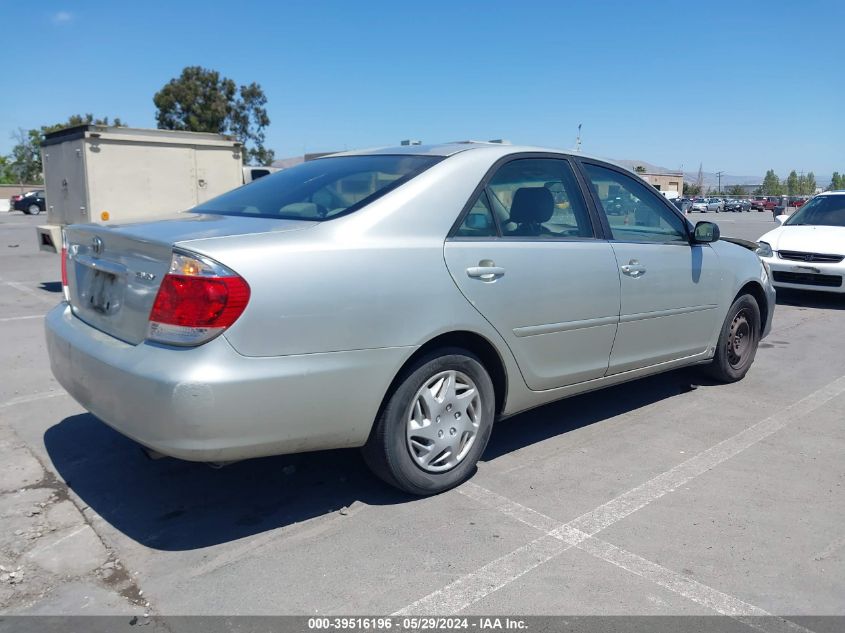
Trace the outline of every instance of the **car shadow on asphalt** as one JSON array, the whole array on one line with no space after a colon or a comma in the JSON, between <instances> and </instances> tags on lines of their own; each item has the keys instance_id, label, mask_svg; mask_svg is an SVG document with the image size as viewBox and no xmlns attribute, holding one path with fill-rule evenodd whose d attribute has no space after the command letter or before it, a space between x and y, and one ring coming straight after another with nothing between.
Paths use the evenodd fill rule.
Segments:
<instances>
[{"instance_id":1,"label":"car shadow on asphalt","mask_svg":"<svg viewBox=\"0 0 845 633\"><path fill-rule=\"evenodd\" d=\"M801 308L827 309L838 310L845 310L845 294L787 289L777 289L777 304Z\"/></svg>"},{"instance_id":2,"label":"car shadow on asphalt","mask_svg":"<svg viewBox=\"0 0 845 633\"><path fill-rule=\"evenodd\" d=\"M692 369L684 369L646 378L557 401L522 414L498 422L481 461L488 462L522 448L595 423L634 411L644 406L682 394L693 389L694 385L716 384Z\"/></svg>"},{"instance_id":3,"label":"car shadow on asphalt","mask_svg":"<svg viewBox=\"0 0 845 633\"><path fill-rule=\"evenodd\" d=\"M413 501L415 497L401 493L382 483L371 475L357 450L339 450L247 460L216 469L203 464L168 458L151 460L140 450L139 445L113 430L88 413L69 417L46 431L44 438L46 449L59 475L84 503L114 527L141 544L160 550L189 550L224 543L340 511L358 501L371 505L397 504Z\"/></svg>"},{"instance_id":4,"label":"car shadow on asphalt","mask_svg":"<svg viewBox=\"0 0 845 633\"><path fill-rule=\"evenodd\" d=\"M413 502L418 498L395 491L370 473L357 450L340 450L248 460L216 470L201 464L166 458L152 461L144 455L137 444L114 431L91 414L70 416L47 430L44 436L45 447L59 475L86 505L114 527L142 545L165 551L190 550L232 541L339 511L357 501L370 505L389 505ZM575 397L526 412L497 424L482 461L490 462L507 453L690 390L689 374L679 371Z\"/></svg>"},{"instance_id":5,"label":"car shadow on asphalt","mask_svg":"<svg viewBox=\"0 0 845 633\"><path fill-rule=\"evenodd\" d=\"M52 293L58 293L62 292L62 285L61 281L53 281L51 282L41 282L38 288L44 291Z\"/></svg>"}]
</instances>

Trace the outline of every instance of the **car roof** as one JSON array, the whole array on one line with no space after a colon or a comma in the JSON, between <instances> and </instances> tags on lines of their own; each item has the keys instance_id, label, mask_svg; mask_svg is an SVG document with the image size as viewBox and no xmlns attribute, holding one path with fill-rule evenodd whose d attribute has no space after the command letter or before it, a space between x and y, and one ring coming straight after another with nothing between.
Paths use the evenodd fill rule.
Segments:
<instances>
[{"instance_id":1,"label":"car roof","mask_svg":"<svg viewBox=\"0 0 845 633\"><path fill-rule=\"evenodd\" d=\"M526 152L536 152L560 154L569 156L575 154L574 152L544 147L504 144L503 143L472 141L462 141L439 144L423 145L406 145L395 147L383 147L354 150L336 153L329 156L380 155L413 155L446 157L468 151L483 151L498 156L506 156L510 154ZM578 157L592 158L606 162L613 162L606 159L586 155L578 152Z\"/></svg>"},{"instance_id":2,"label":"car roof","mask_svg":"<svg viewBox=\"0 0 845 633\"><path fill-rule=\"evenodd\" d=\"M839 195L845 195L845 190L835 190L831 191L826 191L819 194L816 195L818 196Z\"/></svg>"}]
</instances>

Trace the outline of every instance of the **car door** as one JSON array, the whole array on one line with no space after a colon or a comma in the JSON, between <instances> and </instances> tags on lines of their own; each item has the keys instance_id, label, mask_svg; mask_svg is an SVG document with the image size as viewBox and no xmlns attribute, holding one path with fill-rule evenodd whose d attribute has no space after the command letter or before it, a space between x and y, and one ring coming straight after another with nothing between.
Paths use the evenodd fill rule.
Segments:
<instances>
[{"instance_id":1,"label":"car door","mask_svg":"<svg viewBox=\"0 0 845 633\"><path fill-rule=\"evenodd\" d=\"M709 244L690 243L686 221L657 194L633 176L611 166L584 160L581 164L597 209L604 212L602 218L621 273L621 303L620 322L610 358L608 375L698 354L705 351L720 323L719 294L721 273L718 257ZM608 204L624 207L623 215L606 214Z\"/></svg>"},{"instance_id":2,"label":"car door","mask_svg":"<svg viewBox=\"0 0 845 633\"><path fill-rule=\"evenodd\" d=\"M494 326L510 348L530 389L544 390L602 377L606 372L619 316L619 271L609 243L596 237L597 218L586 204L576 173L568 160L535 156L511 159L495 167L478 188L444 247L445 262L458 288L476 309Z\"/></svg>"}]
</instances>

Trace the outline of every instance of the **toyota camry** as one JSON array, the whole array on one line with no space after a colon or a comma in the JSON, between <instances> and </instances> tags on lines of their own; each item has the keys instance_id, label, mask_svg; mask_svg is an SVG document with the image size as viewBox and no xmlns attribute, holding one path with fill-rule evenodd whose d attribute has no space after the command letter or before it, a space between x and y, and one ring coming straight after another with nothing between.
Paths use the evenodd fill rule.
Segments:
<instances>
[{"instance_id":1,"label":"toyota camry","mask_svg":"<svg viewBox=\"0 0 845 633\"><path fill-rule=\"evenodd\" d=\"M699 365L719 381L739 381L751 367L759 340L769 332L776 303L766 268L754 252L720 238L717 225L704 221L694 226L662 195L626 169L578 154L494 144L458 143L352 152L320 158L268 176L164 220L108 226L89 224L67 227L61 256L65 299L45 319L52 372L72 396L105 423L153 452L188 460L222 463L251 457L358 446L374 472L389 483L413 494L433 494L457 485L472 475L497 420L565 397L681 367Z\"/></svg>"}]
</instances>

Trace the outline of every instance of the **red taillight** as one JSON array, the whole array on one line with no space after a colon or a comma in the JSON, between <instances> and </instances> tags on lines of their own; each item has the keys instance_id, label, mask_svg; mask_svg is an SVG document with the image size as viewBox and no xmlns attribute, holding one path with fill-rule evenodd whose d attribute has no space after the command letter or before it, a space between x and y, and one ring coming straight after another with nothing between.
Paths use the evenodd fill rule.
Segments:
<instances>
[{"instance_id":1,"label":"red taillight","mask_svg":"<svg viewBox=\"0 0 845 633\"><path fill-rule=\"evenodd\" d=\"M61 280L63 288L68 286L67 260L67 248L63 246L61 250Z\"/></svg>"},{"instance_id":2,"label":"red taillight","mask_svg":"<svg viewBox=\"0 0 845 633\"><path fill-rule=\"evenodd\" d=\"M163 279L150 315L150 321L171 325L205 328L227 328L242 314L250 295L249 287L241 277L197 277L169 274Z\"/></svg>"},{"instance_id":3,"label":"red taillight","mask_svg":"<svg viewBox=\"0 0 845 633\"><path fill-rule=\"evenodd\" d=\"M148 338L160 342L179 345L197 345L208 341L221 333L238 319L245 309L250 297L250 289L245 280L230 270L207 258L178 253L174 253L169 273L162 280L149 317Z\"/></svg>"},{"instance_id":4,"label":"red taillight","mask_svg":"<svg viewBox=\"0 0 845 633\"><path fill-rule=\"evenodd\" d=\"M62 289L65 301L69 301L70 300L69 296L68 271L67 265L68 251L67 237L64 230L62 230L61 235L62 239L61 256L61 277Z\"/></svg>"}]
</instances>

